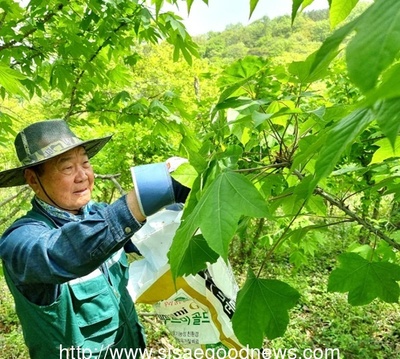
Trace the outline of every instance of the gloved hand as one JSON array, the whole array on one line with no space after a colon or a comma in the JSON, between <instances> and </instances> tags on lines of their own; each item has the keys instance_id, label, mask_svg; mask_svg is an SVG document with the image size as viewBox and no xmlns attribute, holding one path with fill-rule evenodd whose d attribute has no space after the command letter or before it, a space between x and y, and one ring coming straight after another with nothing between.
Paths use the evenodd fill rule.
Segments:
<instances>
[{"instance_id":1,"label":"gloved hand","mask_svg":"<svg viewBox=\"0 0 400 359\"><path fill-rule=\"evenodd\" d=\"M136 194L142 214L147 217L168 205L174 203L184 203L190 191L190 189L184 186L170 176L168 167L166 163L156 163L132 167L131 170L132 177Z\"/></svg>"}]
</instances>

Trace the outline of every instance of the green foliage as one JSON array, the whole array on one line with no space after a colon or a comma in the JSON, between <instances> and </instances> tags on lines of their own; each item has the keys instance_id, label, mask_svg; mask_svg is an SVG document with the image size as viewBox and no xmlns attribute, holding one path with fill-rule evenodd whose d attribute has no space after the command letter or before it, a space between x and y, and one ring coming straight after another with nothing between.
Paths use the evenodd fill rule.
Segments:
<instances>
[{"instance_id":1,"label":"green foliage","mask_svg":"<svg viewBox=\"0 0 400 359\"><path fill-rule=\"evenodd\" d=\"M332 1L330 9L330 22L331 28L335 28L341 22L346 19L353 9L357 4L359 0L335 0L337 1Z\"/></svg>"},{"instance_id":2,"label":"green foliage","mask_svg":"<svg viewBox=\"0 0 400 359\"><path fill-rule=\"evenodd\" d=\"M388 303L396 303L399 299L400 289L397 281L400 281L400 266L386 261L380 262L367 260L355 253L346 253L339 256L340 267L334 270L329 278L328 291L348 292L348 300L351 305L364 305L369 304L374 299L379 298Z\"/></svg>"},{"instance_id":3,"label":"green foliage","mask_svg":"<svg viewBox=\"0 0 400 359\"><path fill-rule=\"evenodd\" d=\"M343 27L334 32L325 42L318 52L316 63L333 51L335 51L340 44L351 31L356 31L356 35L351 39L346 49L346 59L350 78L365 94L375 88L378 83L378 79L390 65L396 65L395 58L399 50L398 45L398 33L396 17L398 16L399 7L399 3L395 1L377 1L358 17ZM377 25L371 29L372 23ZM392 21L393 26L389 25ZM384 81L381 85L385 85Z\"/></svg>"},{"instance_id":4,"label":"green foliage","mask_svg":"<svg viewBox=\"0 0 400 359\"><path fill-rule=\"evenodd\" d=\"M199 51L202 57L214 61L228 63L250 55L268 57L274 58L278 61L282 60L286 62L290 61L294 59L299 59L317 49L321 42L328 36L330 28L328 14L327 10L320 10L303 13L298 15L296 21L292 24L289 16L282 16L277 18L271 19L267 17L257 20L245 27L240 24L231 24L222 32L212 32L198 36L194 39L199 43Z\"/></svg>"},{"instance_id":5,"label":"green foliage","mask_svg":"<svg viewBox=\"0 0 400 359\"><path fill-rule=\"evenodd\" d=\"M265 18L247 27L232 25L224 32L199 38L200 51L173 12L163 12L164 0L153 0L155 14L146 5L123 1L60 2L31 1L25 8L12 1L3 1L1 9L0 88L3 99L42 99L34 112L17 123L13 112L3 105L0 120L0 136L10 143L11 127L19 128L37 119L37 115L65 118L86 138L113 132L113 143L93 161L97 173L118 175L124 188L130 188L129 165L162 160L172 155L186 156L191 163L176 173L192 190L184 211L183 220L168 255L174 276L197 272L220 257L230 260L237 244L247 256L240 259L249 273L238 295L234 326L238 339L258 348L264 340L284 336L290 313L308 298L300 297L297 283L287 276L282 280L269 277L271 264L289 262L297 274L334 241L342 254L329 279L328 290L348 294L349 304L356 305L373 304L379 300L398 303L400 228L398 217L399 171L397 144L400 88L397 80L399 73L398 0L378 0L368 7L355 6L357 1L330 1L329 19L320 12L298 14L313 1L293 1L292 16L272 20ZM99 183L96 199L110 201L118 195L111 183ZM339 236L332 239L330 227L348 224L357 235L345 241ZM249 12L253 12L259 1L251 0ZM186 0L189 11L194 0ZM335 30L327 36L330 25Z\"/></svg>"},{"instance_id":6,"label":"green foliage","mask_svg":"<svg viewBox=\"0 0 400 359\"><path fill-rule=\"evenodd\" d=\"M1 71L0 84L9 94L20 95L22 90L24 95L30 98L49 92L55 93L59 113L66 119L84 113L97 113L96 117L105 123L125 112L121 107L121 89L130 85L129 71L140 56L136 49L141 42L156 43L163 38L174 45L175 60L182 54L190 63L192 54L196 55L196 46L177 17L172 13L163 13L153 14L144 5L129 1L109 2L90 1L84 4L75 1L66 3L51 1L44 6L41 2L31 1L25 8L11 1L3 1L4 5L0 13L2 17L0 56ZM124 99L126 111L134 105L127 91ZM119 87L117 91L109 91L115 84Z\"/></svg>"},{"instance_id":7,"label":"green foliage","mask_svg":"<svg viewBox=\"0 0 400 359\"><path fill-rule=\"evenodd\" d=\"M315 175L313 179L313 185L318 183L319 181L332 172L343 153L347 148L367 127L374 119L372 115L368 111L361 109L362 110L357 110L344 118L323 135L322 139L329 139L329 141L325 142L321 147L319 155L316 160L315 167ZM313 148L318 151L319 151L319 148Z\"/></svg>"},{"instance_id":8,"label":"green foliage","mask_svg":"<svg viewBox=\"0 0 400 359\"><path fill-rule=\"evenodd\" d=\"M394 251L400 247L382 224L374 220L380 210L382 193L390 206L391 197L382 185L374 186L388 173L384 164L370 164L371 156L379 147L378 139L391 128L398 129L395 102L385 104L383 91L370 91L377 83L379 75L390 65L364 67L361 73L352 62L360 64L354 48L358 46L368 53L368 61L374 61L373 49L364 42L371 37L364 24L382 19L381 15L389 14L387 4L374 12L374 6L380 6L377 2L358 17L346 24L327 39L320 49L302 61L292 62L286 70L259 58L248 57L239 60L227 67L217 82L220 86L220 97L212 112L210 130L214 132L209 144L203 141L200 152L207 155L209 165L199 171L198 187L193 187L196 198L192 196L185 210L185 219L178 232L169 256L175 277L194 269L186 252L191 237L200 227L205 240L199 252L209 253L210 249L226 258L227 246L238 228L232 229L232 223L239 223L245 211L236 216L234 207L225 212L223 205L229 205L229 197L220 195L229 189L228 183L218 186L218 191L212 192L226 166L227 152L234 146L239 149L229 160L229 168L234 171L246 171L263 192L264 198L271 201L264 215L283 229L274 236L270 236L265 246L265 260L259 266L259 273L272 254L283 248L287 250L292 262L301 265L308 262L304 257L315 254L317 247L310 239L323 244L323 239L307 235L321 225L306 225L303 216L323 216L323 226L335 225L335 216L328 216L327 203L341 212L340 221L353 220L365 230L370 231L392 248L388 257L377 264L367 262L366 268L398 267L390 261L398 261ZM335 67L330 67L339 52L339 46L354 29L358 33L350 41L346 49L349 79L341 78L350 88L356 86L361 93L368 93L367 102L361 97L349 97L358 90L347 91L345 105L335 105L336 94L323 92L323 81L330 76ZM397 301L392 288L398 288L396 276L387 278L384 288L361 293L362 300L349 302L353 304L368 303L376 297L386 300ZM391 63L397 50L390 42L397 30L385 29L379 41L389 48L382 49L383 62ZM276 326L266 333L265 323L250 333L254 340L251 345L260 345L260 338L265 334L271 339L283 334ZM342 186L342 177L332 175L347 172L354 176L347 186L360 182L354 190L361 194L361 204L350 200L355 194L344 194L351 189ZM338 273L334 271L329 289L350 292L348 296L353 297L354 286L336 287ZM360 274L351 282L356 288L367 279L377 287L378 278ZM236 334L243 343L249 343L248 327L238 329ZM249 303L238 299L237 313L248 313ZM223 231L226 239L214 238L221 223L230 227ZM204 218L213 225L213 231L204 230L199 223ZM266 306L260 294L251 304L256 308ZM270 179L273 174L280 177L279 186L271 186ZM207 205L210 215L202 217L208 197L214 200ZM358 164L357 170L347 170L354 162ZM282 246L291 239L297 246ZM364 144L358 141L366 136L369 142ZM372 127L374 123L382 124L382 129ZM251 285L251 279L247 280L243 288ZM267 322L273 317L271 313L265 316ZM237 201L238 207L245 208L243 202ZM359 260L365 261L358 254L352 253ZM395 135L391 132L391 141L395 142ZM192 159L192 152L188 149L188 158ZM374 253L380 246L372 246ZM244 193L246 198L257 198ZM356 143L360 150L354 152ZM218 208L218 214L213 212L213 208ZM358 246L352 248L356 253ZM383 80L389 81L388 75ZM351 8L343 11L349 13Z\"/></svg>"},{"instance_id":9,"label":"green foliage","mask_svg":"<svg viewBox=\"0 0 400 359\"><path fill-rule=\"evenodd\" d=\"M299 293L287 284L278 280L264 279L258 278L250 271L245 284L238 294L237 299L237 309L233 317L232 322L235 333L241 340L243 344L248 345L252 348L258 348L262 347L264 335L271 339L278 337L283 335L289 322L288 310L295 306L300 296Z\"/></svg>"},{"instance_id":10,"label":"green foliage","mask_svg":"<svg viewBox=\"0 0 400 359\"><path fill-rule=\"evenodd\" d=\"M0 351L2 358L9 359L24 359L28 357L27 349L24 343L18 318L15 312L15 309L12 297L10 293L7 289L4 277L0 274L0 333L1 331L0 340ZM2 266L0 262L0 272L2 271Z\"/></svg>"},{"instance_id":11,"label":"green foliage","mask_svg":"<svg viewBox=\"0 0 400 359\"><path fill-rule=\"evenodd\" d=\"M215 253L227 260L229 244L237 228L239 218L243 215L258 217L266 216L268 212L264 200L246 177L231 171L221 172L204 193L194 209L183 221L175 237L169 253L169 259L171 263L171 271L175 277L187 274L196 274L200 269L205 268L207 262L212 262L216 261ZM199 228L206 241L198 252L204 253L203 262L194 267L193 263L193 241L197 239L193 236ZM193 185L192 193L198 194L198 189ZM198 257L196 261L201 261ZM197 244L196 248L201 247Z\"/></svg>"},{"instance_id":12,"label":"green foliage","mask_svg":"<svg viewBox=\"0 0 400 359\"><path fill-rule=\"evenodd\" d=\"M295 348L299 356L305 348L337 348L341 358L377 358L381 359L398 357L399 353L399 348L397 344L397 338L400 328L397 322L400 314L398 304L391 304L375 301L365 306L351 306L340 293L326 292L327 278L330 272L329 263L335 263L330 260L333 254L326 251L325 255L320 253L318 257L308 266L303 268L295 274L286 266L271 266L269 272L278 278L295 286L301 292L301 297L297 306L290 311L290 323L284 335L271 341L266 341L265 346L269 348ZM335 237L335 230L330 234Z\"/></svg>"}]
</instances>

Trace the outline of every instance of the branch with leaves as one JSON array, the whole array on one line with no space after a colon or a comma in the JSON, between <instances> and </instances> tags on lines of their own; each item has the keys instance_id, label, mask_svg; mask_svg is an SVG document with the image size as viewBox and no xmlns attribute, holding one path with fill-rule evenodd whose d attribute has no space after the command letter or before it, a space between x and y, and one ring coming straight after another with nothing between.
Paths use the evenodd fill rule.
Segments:
<instances>
[{"instance_id":1,"label":"branch with leaves","mask_svg":"<svg viewBox=\"0 0 400 359\"><path fill-rule=\"evenodd\" d=\"M6 223L11 219L15 217L21 210L21 204L26 202L30 196L31 194L31 190L29 186L24 186L13 195L5 199L0 203L0 207L4 208L3 207L11 203L12 203L18 199L20 203L16 203L13 207L15 207L8 213L7 217L4 217L0 219L0 225Z\"/></svg>"},{"instance_id":2,"label":"branch with leaves","mask_svg":"<svg viewBox=\"0 0 400 359\"><path fill-rule=\"evenodd\" d=\"M22 26L25 26L27 21L35 21L36 25L20 35L0 45L0 52L9 49L13 47L20 46L23 44L29 49L32 49L32 47L23 43L23 42L41 28L44 28L45 25L52 20L54 16L58 15L63 9L65 4L60 3L54 6L54 10L47 11L41 19L36 18L32 19L28 19L27 17L24 17L19 20L13 20L16 24L15 28L17 29ZM4 11L2 15L2 19L1 21L2 25L5 23L8 13L7 11Z\"/></svg>"},{"instance_id":3,"label":"branch with leaves","mask_svg":"<svg viewBox=\"0 0 400 359\"><path fill-rule=\"evenodd\" d=\"M119 192L121 196L122 195L126 194L126 191L125 191L117 180L120 176L120 174L109 174L107 175L95 174L95 178L98 178L102 180L108 180L112 182Z\"/></svg>"}]
</instances>

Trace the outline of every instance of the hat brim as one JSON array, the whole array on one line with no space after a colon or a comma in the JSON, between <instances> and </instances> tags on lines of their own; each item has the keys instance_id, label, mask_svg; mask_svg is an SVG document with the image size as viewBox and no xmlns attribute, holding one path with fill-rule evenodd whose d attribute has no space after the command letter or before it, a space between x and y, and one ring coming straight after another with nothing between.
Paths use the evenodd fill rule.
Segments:
<instances>
[{"instance_id":1,"label":"hat brim","mask_svg":"<svg viewBox=\"0 0 400 359\"><path fill-rule=\"evenodd\" d=\"M36 162L32 164L21 166L13 169L2 171L0 173L0 188L19 186L26 184L24 173L25 169L38 165L45 162L66 152L72 149L80 146L84 147L89 158L90 158L97 154L105 145L111 138L113 136L108 136L104 137L80 142L65 148L57 153L42 160Z\"/></svg>"}]
</instances>

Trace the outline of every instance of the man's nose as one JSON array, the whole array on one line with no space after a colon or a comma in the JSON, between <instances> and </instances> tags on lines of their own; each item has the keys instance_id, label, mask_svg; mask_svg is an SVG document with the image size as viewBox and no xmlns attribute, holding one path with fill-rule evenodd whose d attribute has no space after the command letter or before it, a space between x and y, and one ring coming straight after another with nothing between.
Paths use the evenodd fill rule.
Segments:
<instances>
[{"instance_id":1,"label":"man's nose","mask_svg":"<svg viewBox=\"0 0 400 359\"><path fill-rule=\"evenodd\" d=\"M88 178L88 174L87 172L88 170L81 166L79 166L77 170L76 176L76 180L79 182L80 182L87 179Z\"/></svg>"}]
</instances>

